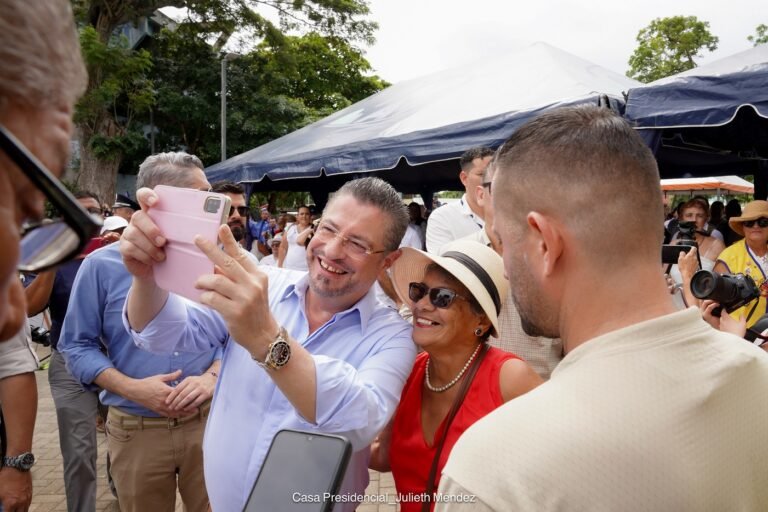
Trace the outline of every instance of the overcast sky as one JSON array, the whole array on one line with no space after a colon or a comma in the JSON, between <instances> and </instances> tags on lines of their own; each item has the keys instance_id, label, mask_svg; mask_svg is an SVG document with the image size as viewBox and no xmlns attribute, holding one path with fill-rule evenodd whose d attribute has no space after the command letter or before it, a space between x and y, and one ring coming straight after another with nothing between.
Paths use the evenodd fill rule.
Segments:
<instances>
[{"instance_id":1,"label":"overcast sky","mask_svg":"<svg viewBox=\"0 0 768 512\"><path fill-rule=\"evenodd\" d=\"M495 55L535 41L543 41L622 74L628 70L627 61L637 44L635 39L640 29L648 25L654 18L678 15L693 16L710 23L710 31L720 38L718 50L699 59L700 64L750 48L751 44L746 39L760 23L768 24L768 2L764 0L646 0L635 2L619 0L370 0L371 18L379 23L375 45L367 49L366 56L378 75L393 83L469 62L475 57Z\"/></svg>"}]
</instances>

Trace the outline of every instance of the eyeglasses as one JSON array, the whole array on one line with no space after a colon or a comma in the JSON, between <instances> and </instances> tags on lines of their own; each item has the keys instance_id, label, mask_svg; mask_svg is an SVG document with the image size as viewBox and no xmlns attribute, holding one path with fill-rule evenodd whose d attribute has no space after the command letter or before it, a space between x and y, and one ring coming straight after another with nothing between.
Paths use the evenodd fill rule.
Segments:
<instances>
[{"instance_id":1,"label":"eyeglasses","mask_svg":"<svg viewBox=\"0 0 768 512\"><path fill-rule=\"evenodd\" d=\"M345 236L340 233L338 229L327 223L321 221L317 226L314 238L326 243L336 238L340 239L341 244L346 250L348 255L353 258L360 259L370 255L387 252L386 250L381 250L375 251L369 248L364 242L351 238Z\"/></svg>"},{"instance_id":2,"label":"eyeglasses","mask_svg":"<svg viewBox=\"0 0 768 512\"><path fill-rule=\"evenodd\" d=\"M237 206L239 207L230 206L229 216L232 216L236 210L241 217L247 217L249 214L249 208L246 206Z\"/></svg>"},{"instance_id":3,"label":"eyeglasses","mask_svg":"<svg viewBox=\"0 0 768 512\"><path fill-rule=\"evenodd\" d=\"M752 220L744 221L742 223L744 227L751 228L756 224L761 228L765 228L768 227L768 218L762 217L756 220Z\"/></svg>"},{"instance_id":4,"label":"eyeglasses","mask_svg":"<svg viewBox=\"0 0 768 512\"><path fill-rule=\"evenodd\" d=\"M450 289L441 287L429 288L426 284L418 282L410 282L408 291L409 297L415 304L428 294L430 303L435 307L444 309L449 307L457 297L462 300L469 300Z\"/></svg>"},{"instance_id":5,"label":"eyeglasses","mask_svg":"<svg viewBox=\"0 0 768 512\"><path fill-rule=\"evenodd\" d=\"M25 272L38 272L59 264L79 254L91 238L98 235L102 223L100 218L94 217L85 210L72 195L38 160L33 154L4 127L0 124L0 147L61 214L61 219L34 221L22 227L19 262L17 266L18 270Z\"/></svg>"}]
</instances>

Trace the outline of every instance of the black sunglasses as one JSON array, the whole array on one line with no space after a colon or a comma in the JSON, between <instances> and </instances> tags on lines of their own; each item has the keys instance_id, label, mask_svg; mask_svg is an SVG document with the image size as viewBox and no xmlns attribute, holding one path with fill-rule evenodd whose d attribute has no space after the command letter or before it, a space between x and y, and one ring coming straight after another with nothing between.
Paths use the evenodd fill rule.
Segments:
<instances>
[{"instance_id":1,"label":"black sunglasses","mask_svg":"<svg viewBox=\"0 0 768 512\"><path fill-rule=\"evenodd\" d=\"M19 261L16 268L23 272L38 272L52 267L70 259L79 254L93 236L97 236L102 223L100 219L89 214L72 195L38 160L29 150L4 127L0 124L0 147L24 174L46 197L50 202L62 215L62 219L45 219L27 224L22 228Z\"/></svg>"},{"instance_id":2,"label":"black sunglasses","mask_svg":"<svg viewBox=\"0 0 768 512\"><path fill-rule=\"evenodd\" d=\"M431 305L439 308L448 308L454 301L457 298L464 300L469 300L450 289L441 287L429 288L426 284L418 282L410 282L408 291L409 297L415 304L428 294Z\"/></svg>"},{"instance_id":3,"label":"black sunglasses","mask_svg":"<svg viewBox=\"0 0 768 512\"><path fill-rule=\"evenodd\" d=\"M750 228L752 228L756 223L760 228L764 228L768 227L768 218L761 217L756 220L752 220L744 221L742 222L743 226Z\"/></svg>"},{"instance_id":4,"label":"black sunglasses","mask_svg":"<svg viewBox=\"0 0 768 512\"><path fill-rule=\"evenodd\" d=\"M236 210L241 217L245 217L249 215L249 208L246 206L240 206L236 207L232 206L230 208L229 216L232 216Z\"/></svg>"}]
</instances>

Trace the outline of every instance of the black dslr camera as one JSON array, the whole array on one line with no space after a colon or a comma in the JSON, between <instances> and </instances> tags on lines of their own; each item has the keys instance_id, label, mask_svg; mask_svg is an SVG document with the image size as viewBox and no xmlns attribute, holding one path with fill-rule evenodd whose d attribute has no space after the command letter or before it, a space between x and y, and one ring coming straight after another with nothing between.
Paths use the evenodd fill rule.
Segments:
<instances>
[{"instance_id":1,"label":"black dslr camera","mask_svg":"<svg viewBox=\"0 0 768 512\"><path fill-rule=\"evenodd\" d=\"M32 341L45 347L51 346L50 332L43 327L35 327L31 329L31 339Z\"/></svg>"},{"instance_id":2,"label":"black dslr camera","mask_svg":"<svg viewBox=\"0 0 768 512\"><path fill-rule=\"evenodd\" d=\"M679 222L678 227L678 232L677 239L679 245L697 246L695 237L696 229L696 225L694 221L686 221L684 222Z\"/></svg>"},{"instance_id":3,"label":"black dslr camera","mask_svg":"<svg viewBox=\"0 0 768 512\"><path fill-rule=\"evenodd\" d=\"M707 300L712 300L719 303L721 308L716 308L713 312L714 316L719 316L722 309L730 313L760 297L760 291L752 278L744 274L719 274L706 270L699 270L693 275L690 285L692 294L698 299Z\"/></svg>"}]
</instances>

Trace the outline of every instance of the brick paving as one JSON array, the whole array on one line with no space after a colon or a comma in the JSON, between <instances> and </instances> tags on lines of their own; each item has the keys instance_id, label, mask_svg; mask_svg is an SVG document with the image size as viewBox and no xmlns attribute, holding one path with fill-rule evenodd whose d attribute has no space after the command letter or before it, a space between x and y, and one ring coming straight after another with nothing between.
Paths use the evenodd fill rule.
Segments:
<instances>
[{"instance_id":1,"label":"brick paving","mask_svg":"<svg viewBox=\"0 0 768 512\"><path fill-rule=\"evenodd\" d=\"M48 382L47 370L41 370L36 373L39 398L37 417L33 441L33 451L36 457L36 463L32 469L33 487L33 499L29 512L67 511L66 504L61 456L55 410ZM395 490L391 473L381 473L370 471L371 481L366 491L369 497L367 502L358 507L357 512L396 512L400 508L394 504ZM99 434L98 442L97 489L97 512L119 512L120 508L117 501L112 495L107 485L106 468L106 438L104 434ZM177 494L176 512L184 510L180 498ZM38 348L38 354L41 358L48 355L48 349Z\"/></svg>"}]
</instances>

